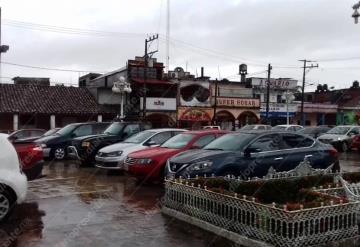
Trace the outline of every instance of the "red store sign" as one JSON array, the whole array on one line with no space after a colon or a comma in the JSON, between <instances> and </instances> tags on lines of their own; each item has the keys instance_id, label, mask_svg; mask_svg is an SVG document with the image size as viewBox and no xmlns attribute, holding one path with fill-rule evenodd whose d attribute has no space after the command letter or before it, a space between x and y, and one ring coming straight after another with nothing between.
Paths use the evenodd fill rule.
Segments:
<instances>
[{"instance_id":1,"label":"red store sign","mask_svg":"<svg viewBox=\"0 0 360 247\"><path fill-rule=\"evenodd\" d=\"M237 107L246 108L259 108L260 106L260 100L258 99L250 99L232 98L228 98L218 97L217 100L217 106Z\"/></svg>"}]
</instances>

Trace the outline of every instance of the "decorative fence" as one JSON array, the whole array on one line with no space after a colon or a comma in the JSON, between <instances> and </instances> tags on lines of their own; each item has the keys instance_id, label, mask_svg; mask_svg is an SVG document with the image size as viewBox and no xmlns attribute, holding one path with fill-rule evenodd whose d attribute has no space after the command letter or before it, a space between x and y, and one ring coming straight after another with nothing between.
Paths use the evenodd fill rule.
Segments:
<instances>
[{"instance_id":1,"label":"decorative fence","mask_svg":"<svg viewBox=\"0 0 360 247\"><path fill-rule=\"evenodd\" d=\"M356 237L358 233L357 218L357 212L360 202L353 201L336 205L332 205L315 208L293 211L289 211L285 208L281 209L274 206L257 203L254 199L249 199L245 197L239 198L235 195L231 196L210 191L205 188L194 187L189 185L186 181L165 180L165 194L163 202L163 212L176 217L176 212L190 218L187 222L199 221L198 226L202 227L206 229L205 225L210 225L231 233L239 239L243 238L250 239L275 246L297 246L295 247L316 245Z\"/></svg>"}]
</instances>

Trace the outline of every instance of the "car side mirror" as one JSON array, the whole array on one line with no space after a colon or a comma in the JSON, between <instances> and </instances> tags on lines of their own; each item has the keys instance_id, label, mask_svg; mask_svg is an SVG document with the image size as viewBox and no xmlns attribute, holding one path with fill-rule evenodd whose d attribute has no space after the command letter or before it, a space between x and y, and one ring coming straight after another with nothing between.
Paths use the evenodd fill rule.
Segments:
<instances>
[{"instance_id":1,"label":"car side mirror","mask_svg":"<svg viewBox=\"0 0 360 247\"><path fill-rule=\"evenodd\" d=\"M151 140L145 143L147 144L144 145L151 147L155 147L160 145L158 144L154 141Z\"/></svg>"},{"instance_id":2,"label":"car side mirror","mask_svg":"<svg viewBox=\"0 0 360 247\"><path fill-rule=\"evenodd\" d=\"M349 137L354 137L355 135L355 133L351 132L349 133L348 134Z\"/></svg>"}]
</instances>

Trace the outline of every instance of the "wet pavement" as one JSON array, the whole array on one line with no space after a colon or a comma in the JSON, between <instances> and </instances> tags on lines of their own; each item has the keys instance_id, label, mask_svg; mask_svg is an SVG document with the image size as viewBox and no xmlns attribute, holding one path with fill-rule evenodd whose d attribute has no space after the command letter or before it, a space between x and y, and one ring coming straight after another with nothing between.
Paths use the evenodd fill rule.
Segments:
<instances>
[{"instance_id":1,"label":"wet pavement","mask_svg":"<svg viewBox=\"0 0 360 247\"><path fill-rule=\"evenodd\" d=\"M94 168L78 168L78 164L72 161L48 163L44 171L45 177L29 183L29 194L26 202L16 207L8 222L0 225L0 247L17 246L56 246L60 247L71 246L197 246L233 246L230 242L187 224L168 218L160 213L160 201L164 192L162 187L158 185L137 185L133 179L123 175L112 175ZM341 166L344 171L360 171L360 153L350 153L341 155Z\"/></svg>"}]
</instances>

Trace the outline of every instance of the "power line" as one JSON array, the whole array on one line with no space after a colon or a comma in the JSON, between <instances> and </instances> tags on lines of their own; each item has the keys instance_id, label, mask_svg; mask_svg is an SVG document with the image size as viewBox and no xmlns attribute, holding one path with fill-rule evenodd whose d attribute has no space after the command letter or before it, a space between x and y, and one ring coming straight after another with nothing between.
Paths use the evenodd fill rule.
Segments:
<instances>
[{"instance_id":1,"label":"power line","mask_svg":"<svg viewBox=\"0 0 360 247\"><path fill-rule=\"evenodd\" d=\"M57 71L67 72L86 73L90 72L103 73L107 73L103 71L102 72L98 71L82 70L65 69L55 68L43 67L39 66L27 65L15 63L2 61L1 64L3 64L20 67L36 69L46 70Z\"/></svg>"}]
</instances>

